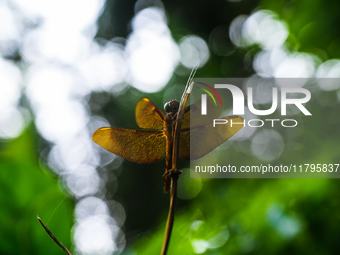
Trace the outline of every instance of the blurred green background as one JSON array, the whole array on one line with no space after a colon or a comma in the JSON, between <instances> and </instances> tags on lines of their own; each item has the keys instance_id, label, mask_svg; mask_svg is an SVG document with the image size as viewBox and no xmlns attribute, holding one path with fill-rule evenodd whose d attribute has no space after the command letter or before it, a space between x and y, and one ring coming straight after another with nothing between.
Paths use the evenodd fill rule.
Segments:
<instances>
[{"instance_id":1,"label":"blurred green background","mask_svg":"<svg viewBox=\"0 0 340 255\"><path fill-rule=\"evenodd\" d=\"M179 100L192 67L201 64L195 77L248 77L252 76L340 78L340 49L339 18L340 2L315 0L285 1L220 0L210 1L103 0L79 1L1 0L0 8L0 254L62 254L61 250L46 234L36 219L39 215L59 240L75 254L160 254L168 209L169 195L162 192L165 161L150 165L140 165L129 162L106 152L91 141L91 135L99 127L112 126L136 129L134 108L140 98L148 96L159 109L170 99ZM339 249L340 220L339 179L190 179L187 170L189 162L180 160L180 167L185 170L180 179L175 223L168 254L337 254ZM313 163L340 164L339 134L340 84L332 83L309 88L313 97L306 107L314 115L308 118L297 115L299 126L296 132L276 131L282 142L282 148L272 157L264 158L253 149L252 144L259 130L242 140L231 142L224 157L233 165L251 165L260 162L295 164Z\"/></svg>"}]
</instances>

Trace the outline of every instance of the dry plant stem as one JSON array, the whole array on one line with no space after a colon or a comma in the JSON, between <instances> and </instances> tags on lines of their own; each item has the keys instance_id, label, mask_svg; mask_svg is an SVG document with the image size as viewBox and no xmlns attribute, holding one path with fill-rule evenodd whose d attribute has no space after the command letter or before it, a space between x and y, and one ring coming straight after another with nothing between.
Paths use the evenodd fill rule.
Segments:
<instances>
[{"instance_id":1,"label":"dry plant stem","mask_svg":"<svg viewBox=\"0 0 340 255\"><path fill-rule=\"evenodd\" d=\"M172 231L173 224L174 220L174 216L175 204L177 193L177 186L178 174L177 174L173 176L171 180L172 181L171 185L170 204L169 212L167 222L166 231L164 239L164 241L161 255L166 255L169 244Z\"/></svg>"},{"instance_id":2,"label":"dry plant stem","mask_svg":"<svg viewBox=\"0 0 340 255\"><path fill-rule=\"evenodd\" d=\"M184 114L184 110L190 94L193 83L189 86L184 99L182 103L178 112L177 119L175 126L175 132L173 144L172 167L170 174L171 180L170 206L169 211L164 239L161 255L166 255L169 244L173 226L174 220L175 201L177 194L177 181L179 176L181 172L177 168L178 151L179 147L179 142L180 132Z\"/></svg>"},{"instance_id":3,"label":"dry plant stem","mask_svg":"<svg viewBox=\"0 0 340 255\"><path fill-rule=\"evenodd\" d=\"M57 239L54 235L46 226L39 217L37 218L45 230L48 234L53 240L56 244L64 250L66 254L71 255L72 255L66 247Z\"/></svg>"},{"instance_id":4,"label":"dry plant stem","mask_svg":"<svg viewBox=\"0 0 340 255\"><path fill-rule=\"evenodd\" d=\"M189 98L193 84L194 83L191 83L188 88L185 96L178 112L177 120L176 122L174 139L173 144L173 150L172 165L172 169L175 174L178 171L177 168L178 153L179 147L179 142L181 127L184 115L186 104Z\"/></svg>"}]
</instances>

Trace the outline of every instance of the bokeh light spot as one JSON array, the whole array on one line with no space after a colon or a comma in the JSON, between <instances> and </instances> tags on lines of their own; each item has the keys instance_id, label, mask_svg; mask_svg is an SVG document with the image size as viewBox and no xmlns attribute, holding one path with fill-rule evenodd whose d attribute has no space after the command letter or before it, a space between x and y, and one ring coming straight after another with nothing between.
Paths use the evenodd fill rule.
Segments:
<instances>
[{"instance_id":1,"label":"bokeh light spot","mask_svg":"<svg viewBox=\"0 0 340 255\"><path fill-rule=\"evenodd\" d=\"M285 147L284 141L282 137L277 131L268 129L263 129L255 134L252 140L251 147L253 154L259 159L268 162L270 162L279 158L283 152Z\"/></svg>"},{"instance_id":2,"label":"bokeh light spot","mask_svg":"<svg viewBox=\"0 0 340 255\"><path fill-rule=\"evenodd\" d=\"M190 35L183 38L182 38L179 44L179 46L181 57L181 63L186 67L190 69L197 65L200 67L204 66L208 60L210 56L209 48L208 47L206 42L201 38L195 35Z\"/></svg>"},{"instance_id":3,"label":"bokeh light spot","mask_svg":"<svg viewBox=\"0 0 340 255\"><path fill-rule=\"evenodd\" d=\"M197 196L201 190L202 186L202 182L200 178L196 178L192 178L191 175L195 175L195 174L199 177L198 174L193 171L190 174L190 169L184 169L178 181L178 197L182 199L191 199Z\"/></svg>"}]
</instances>

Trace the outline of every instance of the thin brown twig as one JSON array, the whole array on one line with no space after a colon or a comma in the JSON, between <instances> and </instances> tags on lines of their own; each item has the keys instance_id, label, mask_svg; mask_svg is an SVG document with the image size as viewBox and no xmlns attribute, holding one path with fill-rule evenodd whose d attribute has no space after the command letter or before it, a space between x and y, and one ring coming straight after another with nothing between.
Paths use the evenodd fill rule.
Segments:
<instances>
[{"instance_id":1,"label":"thin brown twig","mask_svg":"<svg viewBox=\"0 0 340 255\"><path fill-rule=\"evenodd\" d=\"M166 255L170 240L174 219L175 203L177 195L177 186L178 174L175 175L171 177L171 185L170 204L169 212L168 216L166 229L163 246L162 249L162 255Z\"/></svg>"},{"instance_id":2,"label":"thin brown twig","mask_svg":"<svg viewBox=\"0 0 340 255\"><path fill-rule=\"evenodd\" d=\"M64 250L66 254L71 255L72 255L66 247L57 239L54 235L47 227L39 217L37 217L38 220L41 224L50 237L51 237L56 244Z\"/></svg>"},{"instance_id":3,"label":"thin brown twig","mask_svg":"<svg viewBox=\"0 0 340 255\"><path fill-rule=\"evenodd\" d=\"M179 146L179 142L180 132L184 114L185 107L189 97L193 84L190 84L187 90L177 115L177 120L175 126L175 132L173 144L172 164L172 168L170 173L171 181L170 204L169 211L166 228L163 245L161 255L166 255L169 245L171 235L174 221L175 202L177 195L177 182L178 178L181 173L177 168L177 163Z\"/></svg>"}]
</instances>

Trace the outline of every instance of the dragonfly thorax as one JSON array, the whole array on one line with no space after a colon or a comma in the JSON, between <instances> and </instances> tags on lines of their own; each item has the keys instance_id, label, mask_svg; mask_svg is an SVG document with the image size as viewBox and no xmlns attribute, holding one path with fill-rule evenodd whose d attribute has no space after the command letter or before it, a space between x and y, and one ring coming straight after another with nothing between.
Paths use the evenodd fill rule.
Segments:
<instances>
[{"instance_id":1,"label":"dragonfly thorax","mask_svg":"<svg viewBox=\"0 0 340 255\"><path fill-rule=\"evenodd\" d=\"M167 113L174 113L178 112L179 104L180 103L175 100L170 100L170 101L166 103L165 102L164 109Z\"/></svg>"}]
</instances>

